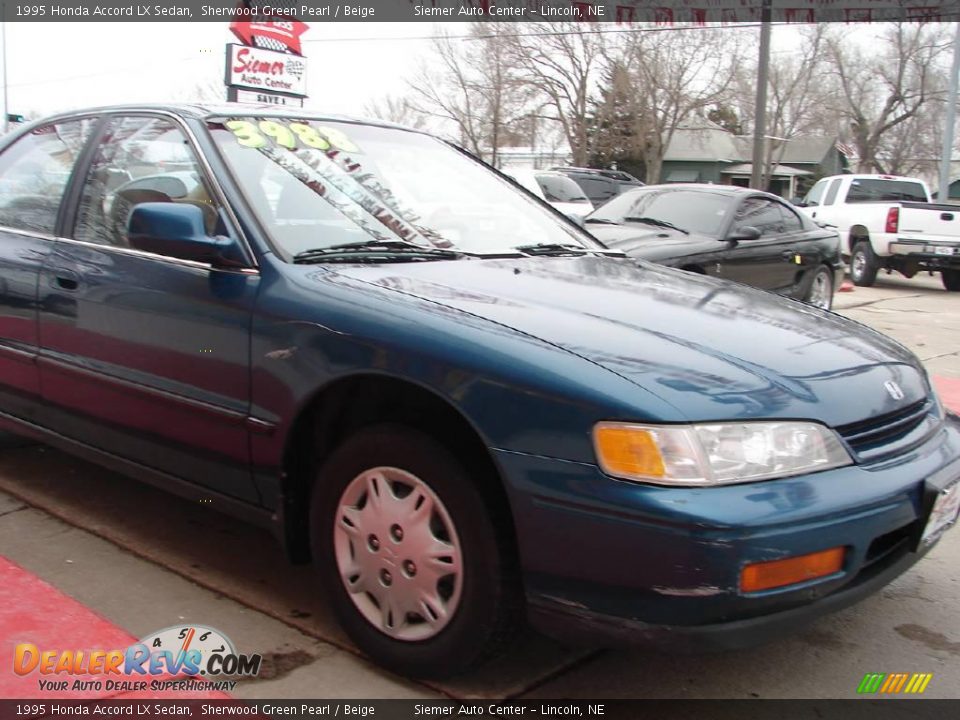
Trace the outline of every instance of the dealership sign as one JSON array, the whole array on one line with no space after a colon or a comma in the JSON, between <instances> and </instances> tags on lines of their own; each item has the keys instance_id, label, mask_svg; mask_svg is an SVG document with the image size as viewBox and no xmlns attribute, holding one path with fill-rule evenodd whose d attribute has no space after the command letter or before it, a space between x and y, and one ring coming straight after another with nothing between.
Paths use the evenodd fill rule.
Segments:
<instances>
[{"instance_id":1,"label":"dealership sign","mask_svg":"<svg viewBox=\"0 0 960 720\"><path fill-rule=\"evenodd\" d=\"M306 61L304 57L247 46L227 44L225 85L236 88L244 88L299 97L307 96L306 75Z\"/></svg>"},{"instance_id":2,"label":"dealership sign","mask_svg":"<svg viewBox=\"0 0 960 720\"><path fill-rule=\"evenodd\" d=\"M235 21L230 24L230 31L246 46L256 46L255 38L267 39L290 52L301 56L302 52L300 36L308 29L308 25L298 20L276 21L254 22Z\"/></svg>"},{"instance_id":3,"label":"dealership sign","mask_svg":"<svg viewBox=\"0 0 960 720\"><path fill-rule=\"evenodd\" d=\"M274 93L261 92L236 88L229 88L228 93L228 100L232 102L266 105L274 105L284 107L303 107L304 102L303 98L287 96Z\"/></svg>"}]
</instances>

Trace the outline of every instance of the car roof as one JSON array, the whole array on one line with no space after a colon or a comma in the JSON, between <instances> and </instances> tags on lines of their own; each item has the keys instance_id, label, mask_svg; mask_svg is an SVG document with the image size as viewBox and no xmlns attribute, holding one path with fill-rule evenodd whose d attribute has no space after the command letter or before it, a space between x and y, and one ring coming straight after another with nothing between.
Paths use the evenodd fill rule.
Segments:
<instances>
[{"instance_id":1,"label":"car roof","mask_svg":"<svg viewBox=\"0 0 960 720\"><path fill-rule=\"evenodd\" d=\"M678 190L682 189L734 196L751 194L772 197L783 201L780 197L764 191L729 185L720 185L704 183L662 183L664 184L647 185L626 190L621 194L634 193L644 191L670 189Z\"/></svg>"},{"instance_id":2,"label":"car roof","mask_svg":"<svg viewBox=\"0 0 960 720\"><path fill-rule=\"evenodd\" d=\"M378 119L357 117L305 108L289 108L266 104L256 104L223 102L224 103L146 103L107 105L73 109L45 117L38 121L44 123L52 120L83 115L158 112L172 113L181 117L202 120L207 120L222 117L247 117L251 116L336 121L400 129L423 134L430 134L421 130Z\"/></svg>"}]
</instances>

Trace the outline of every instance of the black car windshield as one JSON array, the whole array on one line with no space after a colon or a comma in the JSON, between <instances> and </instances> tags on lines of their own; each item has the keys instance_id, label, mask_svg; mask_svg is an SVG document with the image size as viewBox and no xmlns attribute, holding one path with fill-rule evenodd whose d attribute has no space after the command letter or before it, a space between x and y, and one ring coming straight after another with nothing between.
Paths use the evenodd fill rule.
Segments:
<instances>
[{"instance_id":1,"label":"black car windshield","mask_svg":"<svg viewBox=\"0 0 960 720\"><path fill-rule=\"evenodd\" d=\"M599 208L587 218L588 224L591 220L618 223L637 222L642 218L663 222L689 232L711 236L719 236L725 218L733 203L733 197L699 189L663 187L643 187L625 192Z\"/></svg>"},{"instance_id":2,"label":"black car windshield","mask_svg":"<svg viewBox=\"0 0 960 720\"><path fill-rule=\"evenodd\" d=\"M549 202L577 202L588 203L588 199L580 187L571 179L562 175L536 174L536 180L543 193L545 199Z\"/></svg>"},{"instance_id":3,"label":"black car windshield","mask_svg":"<svg viewBox=\"0 0 960 720\"><path fill-rule=\"evenodd\" d=\"M458 250L480 255L514 252L517 246L544 245L581 245L590 249L604 248L521 193L482 164L437 139L420 133L370 125L310 119L232 117L209 121L208 126L233 173L275 245L291 257L306 251L368 241L404 241L418 245Z\"/></svg>"}]
</instances>

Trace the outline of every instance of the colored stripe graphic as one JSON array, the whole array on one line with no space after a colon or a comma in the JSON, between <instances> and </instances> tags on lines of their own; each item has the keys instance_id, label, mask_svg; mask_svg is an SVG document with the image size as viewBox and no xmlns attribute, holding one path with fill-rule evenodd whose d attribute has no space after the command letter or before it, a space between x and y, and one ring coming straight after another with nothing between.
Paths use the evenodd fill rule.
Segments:
<instances>
[{"instance_id":1,"label":"colored stripe graphic","mask_svg":"<svg viewBox=\"0 0 960 720\"><path fill-rule=\"evenodd\" d=\"M900 693L909 694L920 694L924 692L932 679L933 673L866 673L857 688L857 694L896 694Z\"/></svg>"},{"instance_id":2,"label":"colored stripe graphic","mask_svg":"<svg viewBox=\"0 0 960 720\"><path fill-rule=\"evenodd\" d=\"M878 673L867 673L864 677L856 691L861 694L871 694L877 692L886 674Z\"/></svg>"}]
</instances>

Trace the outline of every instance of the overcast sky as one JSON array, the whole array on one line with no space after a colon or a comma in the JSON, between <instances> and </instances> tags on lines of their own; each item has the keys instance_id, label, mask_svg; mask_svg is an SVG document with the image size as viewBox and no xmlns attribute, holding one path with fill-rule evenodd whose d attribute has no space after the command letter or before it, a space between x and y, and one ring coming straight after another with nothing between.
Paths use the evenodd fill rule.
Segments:
<instances>
[{"instance_id":1,"label":"overcast sky","mask_svg":"<svg viewBox=\"0 0 960 720\"><path fill-rule=\"evenodd\" d=\"M17 23L6 25L9 112L42 114L96 104L186 99L198 83L223 84L225 43L236 42L226 23ZM429 41L391 40L397 37L429 36L435 28L427 23L331 23L313 24L304 36L304 53L308 58L309 104L333 112L360 113L367 100L402 89L403 81L415 71L417 57L428 49ZM370 42L342 40L346 38L375 38Z\"/></svg>"},{"instance_id":2,"label":"overcast sky","mask_svg":"<svg viewBox=\"0 0 960 720\"><path fill-rule=\"evenodd\" d=\"M101 104L191 99L197 85L222 85L225 43L235 41L226 23L201 22L187 23L17 23L6 23L9 112L39 114ZM429 40L398 39L429 36L438 31L435 23L367 23L313 23L303 37L308 66L309 106L331 112L362 114L365 103L388 94L404 94L405 80L415 74L418 58L429 54ZM795 43L796 27L774 27L774 52L790 52ZM442 26L450 32L465 32L468 27L447 23Z\"/></svg>"}]
</instances>

